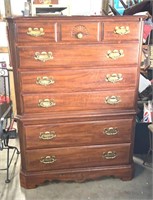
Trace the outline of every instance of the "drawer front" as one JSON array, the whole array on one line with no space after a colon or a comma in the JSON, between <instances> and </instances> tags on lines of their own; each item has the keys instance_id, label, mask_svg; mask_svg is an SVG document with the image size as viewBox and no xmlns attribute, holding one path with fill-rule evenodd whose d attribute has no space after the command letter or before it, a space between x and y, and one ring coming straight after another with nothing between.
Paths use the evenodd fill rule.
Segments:
<instances>
[{"instance_id":1,"label":"drawer front","mask_svg":"<svg viewBox=\"0 0 153 200\"><path fill-rule=\"evenodd\" d=\"M112 112L122 110L133 110L135 106L135 91L133 90L126 90L126 92L124 91L114 91L92 92L88 92L68 93L63 93L57 94L59 93L35 95L34 94L28 95L23 95L24 114L25 113L58 113L64 113L77 111L80 112L90 112L95 111L93 112L103 113L107 111Z\"/></svg>"},{"instance_id":2,"label":"drawer front","mask_svg":"<svg viewBox=\"0 0 153 200\"><path fill-rule=\"evenodd\" d=\"M77 168L82 167L80 168L87 167L97 167L111 165L115 165L128 164L130 159L130 144L127 143L123 145L105 145L91 146L87 147L87 146L80 147L58 148L35 150L30 150L26 152L26 166L25 166L27 171L35 171L59 169L70 169Z\"/></svg>"},{"instance_id":3,"label":"drawer front","mask_svg":"<svg viewBox=\"0 0 153 200\"><path fill-rule=\"evenodd\" d=\"M109 91L109 89L113 90L118 88L122 89L131 87L134 88L137 83L137 68L135 67L130 67L130 66L126 68L112 68L110 67L106 69L99 69L77 70L66 70L54 71L56 70L41 72L43 71L18 72L20 73L20 77L21 91L26 93L43 92L52 92L56 93L61 92L70 92L85 91L102 90L107 88Z\"/></svg>"},{"instance_id":4,"label":"drawer front","mask_svg":"<svg viewBox=\"0 0 153 200\"><path fill-rule=\"evenodd\" d=\"M64 66L66 70L66 68L74 67L79 66L85 66L89 68L90 66L105 65L109 65L138 64L138 58L139 44L135 43L128 43L130 44L125 44L95 45L97 44L91 45L51 45L50 47L46 46L34 47L19 47L18 49L18 53L20 58L19 63L19 67L22 68L28 68L35 69L39 68L41 69L45 69L49 68L50 69L59 67Z\"/></svg>"},{"instance_id":5,"label":"drawer front","mask_svg":"<svg viewBox=\"0 0 153 200\"><path fill-rule=\"evenodd\" d=\"M123 41L130 40L140 40L140 28L141 28L139 23L135 22L119 22L115 21L117 22L105 22L104 25L104 37L103 39L107 41L112 40L110 41L117 40L125 40Z\"/></svg>"},{"instance_id":6,"label":"drawer front","mask_svg":"<svg viewBox=\"0 0 153 200\"><path fill-rule=\"evenodd\" d=\"M28 46L30 43L31 42L40 42L38 43L47 42L55 42L56 40L57 35L56 34L56 23L51 22L39 23L35 22L37 21L30 21L30 23L28 24L17 24L16 26L17 30L16 34L17 33L16 37L17 42L27 43Z\"/></svg>"},{"instance_id":7,"label":"drawer front","mask_svg":"<svg viewBox=\"0 0 153 200\"><path fill-rule=\"evenodd\" d=\"M87 22L81 21L75 22L69 21L60 23L54 22L47 22L43 23L43 22L38 23L35 21L30 21L30 25L26 23L24 24L17 23L16 26L17 33L16 37L16 41L19 42L25 43L34 42L54 42L58 40L60 41L67 42L94 42L102 40L100 39L107 40L139 40L140 38L139 32L140 28L140 24L136 22L103 22L105 23L99 22Z\"/></svg>"},{"instance_id":8,"label":"drawer front","mask_svg":"<svg viewBox=\"0 0 153 200\"><path fill-rule=\"evenodd\" d=\"M80 124L79 122L67 123L50 124L42 125L28 125L24 126L25 133L26 139L26 149L32 149L58 147L73 146L93 145L122 143L131 142L131 138L133 131L134 125L134 121L132 116L131 118L123 119L124 118L115 120L110 118L109 120L101 121L81 122Z\"/></svg>"},{"instance_id":9,"label":"drawer front","mask_svg":"<svg viewBox=\"0 0 153 200\"><path fill-rule=\"evenodd\" d=\"M100 23L96 22L87 22L80 21L73 23L74 22L61 23L61 41L66 42L94 42L99 41L100 37L99 33L100 27Z\"/></svg>"}]
</instances>

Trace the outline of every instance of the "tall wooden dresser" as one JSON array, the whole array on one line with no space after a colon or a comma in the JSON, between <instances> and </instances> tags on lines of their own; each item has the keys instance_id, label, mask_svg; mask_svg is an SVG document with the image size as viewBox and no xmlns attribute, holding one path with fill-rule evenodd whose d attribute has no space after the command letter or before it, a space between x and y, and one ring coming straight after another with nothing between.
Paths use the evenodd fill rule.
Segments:
<instances>
[{"instance_id":1,"label":"tall wooden dresser","mask_svg":"<svg viewBox=\"0 0 153 200\"><path fill-rule=\"evenodd\" d=\"M8 32L11 58L14 72L17 106L17 115L21 154L21 169L20 176L21 186L25 188L33 188L47 180L80 181L99 178L103 176L114 176L126 180L132 179L134 173L133 158L133 146L137 96L142 42L143 21L139 16L115 17L87 16L62 16L54 17L43 16L39 17L22 17L8 18Z\"/></svg>"}]
</instances>

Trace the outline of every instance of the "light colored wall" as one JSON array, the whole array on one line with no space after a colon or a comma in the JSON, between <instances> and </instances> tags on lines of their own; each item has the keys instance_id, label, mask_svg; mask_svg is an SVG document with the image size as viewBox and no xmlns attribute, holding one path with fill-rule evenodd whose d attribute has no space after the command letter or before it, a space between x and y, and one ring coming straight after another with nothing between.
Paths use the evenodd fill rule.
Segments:
<instances>
[{"instance_id":1,"label":"light colored wall","mask_svg":"<svg viewBox=\"0 0 153 200\"><path fill-rule=\"evenodd\" d=\"M101 0L76 0L78 1L74 0L69 0L68 3L70 11L70 15L93 15L97 14L97 15L101 14L101 10L102 2ZM64 2L64 0L59 0L62 1Z\"/></svg>"},{"instance_id":2,"label":"light colored wall","mask_svg":"<svg viewBox=\"0 0 153 200\"><path fill-rule=\"evenodd\" d=\"M67 10L63 12L63 14L74 15L97 15L101 14L102 1L103 2L107 0L59 0L59 5L68 7L67 8ZM11 9L12 15L22 15L22 12L20 11L24 10L24 4L25 0L10 0L11 4ZM5 14L4 3L5 0L0 0L0 13Z\"/></svg>"},{"instance_id":3,"label":"light colored wall","mask_svg":"<svg viewBox=\"0 0 153 200\"><path fill-rule=\"evenodd\" d=\"M1 20L0 25L0 47L8 47L7 33L6 30L6 22L2 22ZM9 65L9 57L8 53L0 53L0 61L6 61L7 65Z\"/></svg>"}]
</instances>

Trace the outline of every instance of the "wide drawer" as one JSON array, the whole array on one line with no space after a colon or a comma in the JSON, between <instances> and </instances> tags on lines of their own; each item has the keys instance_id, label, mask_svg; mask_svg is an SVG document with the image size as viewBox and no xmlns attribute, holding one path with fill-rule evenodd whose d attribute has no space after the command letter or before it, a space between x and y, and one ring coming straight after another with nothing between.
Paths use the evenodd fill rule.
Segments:
<instances>
[{"instance_id":1,"label":"wide drawer","mask_svg":"<svg viewBox=\"0 0 153 200\"><path fill-rule=\"evenodd\" d=\"M131 66L123 68L118 68L114 67L114 68L109 67L105 69L104 69L72 70L45 71L45 72L41 71L19 72L20 81L19 81L21 85L21 91L25 93L44 92L52 92L56 93L63 92L70 92L85 91L102 90L106 90L106 88L112 90L119 88L122 89L126 88L135 87L137 83L137 68L135 67L129 67Z\"/></svg>"},{"instance_id":2,"label":"wide drawer","mask_svg":"<svg viewBox=\"0 0 153 200\"><path fill-rule=\"evenodd\" d=\"M84 92L66 93L62 93L42 94L36 95L38 94L24 95L22 96L23 100L23 111L25 114L32 113L60 113L64 112L64 113L77 111L82 113L85 112L92 112L92 111L100 113L105 113L107 109L108 111L106 112L112 112L122 110L134 110L136 100L135 91L133 90L127 90L127 88L125 93L125 90L121 91L112 91L90 92Z\"/></svg>"},{"instance_id":3,"label":"wide drawer","mask_svg":"<svg viewBox=\"0 0 153 200\"><path fill-rule=\"evenodd\" d=\"M136 22L120 22L116 21L114 22L105 22L104 25L104 35L103 39L107 41L120 40L125 40L123 41L130 40L140 40L140 34L141 24Z\"/></svg>"},{"instance_id":4,"label":"wide drawer","mask_svg":"<svg viewBox=\"0 0 153 200\"><path fill-rule=\"evenodd\" d=\"M26 151L26 166L22 166L28 171L35 171L59 169L64 169L90 167L102 166L111 165L117 165L128 164L130 160L130 156L131 150L130 152L131 145L127 143L128 144L120 145L107 145L101 146L103 145L93 146L74 147L60 148L44 149L32 150Z\"/></svg>"},{"instance_id":5,"label":"wide drawer","mask_svg":"<svg viewBox=\"0 0 153 200\"><path fill-rule=\"evenodd\" d=\"M53 22L37 23L36 21L32 21L32 19L29 24L27 23L22 24L20 23L19 22L16 26L17 31L16 38L17 43L18 42L22 42L28 44L31 42L55 42L57 37L57 35L56 28L57 30L56 24L58 24Z\"/></svg>"},{"instance_id":6,"label":"wide drawer","mask_svg":"<svg viewBox=\"0 0 153 200\"><path fill-rule=\"evenodd\" d=\"M35 46L25 47L18 47L19 65L20 68L25 68L38 69L36 68L45 69L47 68L51 69L55 67L59 67L63 66L67 68L79 66L84 66L88 67L100 65L111 65L138 64L139 47L139 43L129 43L127 44L118 44L96 45L98 44L90 45L53 45L41 46L33 47Z\"/></svg>"},{"instance_id":7,"label":"wide drawer","mask_svg":"<svg viewBox=\"0 0 153 200\"><path fill-rule=\"evenodd\" d=\"M74 146L93 145L110 144L131 142L131 139L134 127L134 117L123 119L124 118L115 119L115 116L114 119L110 118L109 120L101 121L91 121L67 123L63 123L32 125L27 125L23 126L24 134L26 138L26 149L32 149L56 147Z\"/></svg>"}]
</instances>

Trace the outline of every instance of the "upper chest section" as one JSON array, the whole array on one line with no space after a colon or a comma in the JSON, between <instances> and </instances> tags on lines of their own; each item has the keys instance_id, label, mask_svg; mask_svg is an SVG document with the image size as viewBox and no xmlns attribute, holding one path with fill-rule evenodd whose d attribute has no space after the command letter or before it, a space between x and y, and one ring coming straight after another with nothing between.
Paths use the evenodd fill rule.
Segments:
<instances>
[{"instance_id":1,"label":"upper chest section","mask_svg":"<svg viewBox=\"0 0 153 200\"><path fill-rule=\"evenodd\" d=\"M101 17L97 18L90 17L86 18L82 17L79 18L70 17L66 18L44 18L41 19L37 18L32 18L29 20L24 19L23 21L17 19L14 23L15 26L14 33L16 43L30 45L31 43L35 44L42 43L59 43L57 42L64 43L97 43L101 42L105 43L118 42L129 41L127 40L136 41L140 41L140 34L142 26L139 20L134 18L133 19L129 18L118 18L105 18Z\"/></svg>"}]
</instances>

